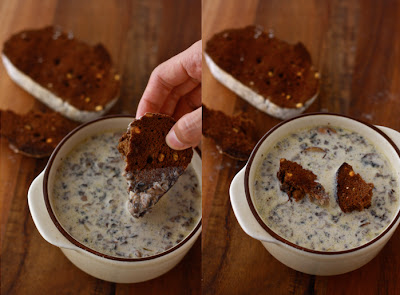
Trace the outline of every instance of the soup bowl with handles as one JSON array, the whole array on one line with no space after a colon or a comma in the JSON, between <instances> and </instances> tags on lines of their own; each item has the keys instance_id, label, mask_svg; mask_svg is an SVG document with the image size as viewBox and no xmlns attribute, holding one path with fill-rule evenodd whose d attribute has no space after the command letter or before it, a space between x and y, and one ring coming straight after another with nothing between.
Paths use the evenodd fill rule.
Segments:
<instances>
[{"instance_id":1,"label":"soup bowl with handles","mask_svg":"<svg viewBox=\"0 0 400 295\"><path fill-rule=\"evenodd\" d=\"M312 113L299 116L280 123L265 134L255 147L245 167L235 175L230 187L230 199L235 216L245 233L262 243L269 253L282 263L298 271L315 275L335 275L345 273L356 269L367 263L377 255L394 233L400 222L400 209L398 200L394 216L387 227L377 236L368 242L357 247L340 251L317 251L292 243L273 231L262 219L254 206L252 185L254 181L257 169L263 158L263 154L271 148L286 135L293 133L300 129L328 125L356 131L378 147L392 165L397 183L400 184L400 133L390 128L371 125L343 115L328 113Z\"/></svg>"},{"instance_id":2,"label":"soup bowl with handles","mask_svg":"<svg viewBox=\"0 0 400 295\"><path fill-rule=\"evenodd\" d=\"M30 186L28 193L28 203L32 218L39 232L46 241L60 248L67 258L80 269L93 276L104 280L119 283L135 283L153 279L167 272L180 262L195 242L201 232L201 217L193 229L181 242L169 249L156 255L139 258L122 258L105 255L86 246L79 242L66 231L57 219L50 201L56 170L67 154L78 144L90 136L111 130L125 130L134 117L123 115L114 115L100 118L82 125L73 130L61 141L52 154L44 171L37 176ZM196 174L201 188L201 159L197 152L194 152L191 164Z\"/></svg>"}]
</instances>

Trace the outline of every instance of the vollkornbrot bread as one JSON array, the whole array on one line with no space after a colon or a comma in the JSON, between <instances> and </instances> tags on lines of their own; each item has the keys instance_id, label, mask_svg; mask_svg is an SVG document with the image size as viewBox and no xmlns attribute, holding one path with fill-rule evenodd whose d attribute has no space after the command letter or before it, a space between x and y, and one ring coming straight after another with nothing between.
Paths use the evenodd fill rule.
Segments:
<instances>
[{"instance_id":1,"label":"vollkornbrot bread","mask_svg":"<svg viewBox=\"0 0 400 295\"><path fill-rule=\"evenodd\" d=\"M5 42L2 54L2 60L7 71L12 80L43 103L71 120L82 122L94 119L104 114L116 103L120 89L120 77L113 69L110 55L103 45L99 44L92 46L78 40L70 33L65 33L54 27L47 27L39 30L26 30L13 35Z\"/></svg>"},{"instance_id":2,"label":"vollkornbrot bread","mask_svg":"<svg viewBox=\"0 0 400 295\"><path fill-rule=\"evenodd\" d=\"M371 206L372 192L374 185L371 183L366 183L359 174L355 173L351 165L345 162L340 167L337 172L337 197L339 205L342 211L346 213L356 210L360 211Z\"/></svg>"},{"instance_id":3,"label":"vollkornbrot bread","mask_svg":"<svg viewBox=\"0 0 400 295\"><path fill-rule=\"evenodd\" d=\"M66 135L78 125L78 123L72 121L55 112L50 112L46 113L38 111L31 111L26 114L21 115L9 110L0 110L1 125L0 128L0 135L7 138L11 149L17 152L30 157L40 158L49 156L57 145L62 139Z\"/></svg>"},{"instance_id":4,"label":"vollkornbrot bread","mask_svg":"<svg viewBox=\"0 0 400 295\"><path fill-rule=\"evenodd\" d=\"M250 26L240 29L228 29L213 36L207 43L205 51L205 59L213 76L224 85L245 100L260 110L272 116L282 119L286 119L302 113L316 98L318 94L320 81L320 75L312 65L310 54L302 43L291 45L270 35L257 26Z\"/></svg>"},{"instance_id":5,"label":"vollkornbrot bread","mask_svg":"<svg viewBox=\"0 0 400 295\"><path fill-rule=\"evenodd\" d=\"M248 159L257 141L257 138L255 133L256 127L254 121L250 119L247 115L243 113L233 116L229 116L220 111L209 109L204 104L202 108L203 112L202 132L204 136L212 139L215 143L217 148L220 152L232 158L244 161Z\"/></svg>"},{"instance_id":6,"label":"vollkornbrot bread","mask_svg":"<svg viewBox=\"0 0 400 295\"><path fill-rule=\"evenodd\" d=\"M166 143L165 138L169 131L176 122L172 117L161 114L146 113L144 116L130 123L127 132L122 135L119 142L118 149L125 159L126 163L125 174L129 184L129 203L128 208L131 214L135 217L141 217L153 206L157 203L162 196L172 187L190 163L193 155L192 148L179 151L171 149Z\"/></svg>"},{"instance_id":7,"label":"vollkornbrot bread","mask_svg":"<svg viewBox=\"0 0 400 295\"><path fill-rule=\"evenodd\" d=\"M280 161L280 168L277 174L277 176L281 184L281 190L288 194L289 198L293 197L296 201L300 201L306 194L309 196L310 200L314 200L321 205L329 204L329 197L324 188L320 183L316 182L317 177L312 171L305 169L297 163L282 158Z\"/></svg>"}]
</instances>

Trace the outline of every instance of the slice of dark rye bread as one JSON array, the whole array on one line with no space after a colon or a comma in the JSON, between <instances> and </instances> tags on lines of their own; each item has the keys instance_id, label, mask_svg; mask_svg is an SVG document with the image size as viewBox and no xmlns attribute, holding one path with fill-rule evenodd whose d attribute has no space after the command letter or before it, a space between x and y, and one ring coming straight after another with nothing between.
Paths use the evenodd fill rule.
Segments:
<instances>
[{"instance_id":1,"label":"slice of dark rye bread","mask_svg":"<svg viewBox=\"0 0 400 295\"><path fill-rule=\"evenodd\" d=\"M116 103L120 89L120 76L113 71L111 58L107 50L100 44L91 46L74 38L71 33L64 33L54 27L47 27L42 29L32 30L26 30L13 35L5 42L2 54L2 60L7 71L12 80L49 107L72 120L83 122L94 119L104 114Z\"/></svg>"},{"instance_id":2,"label":"slice of dark rye bread","mask_svg":"<svg viewBox=\"0 0 400 295\"><path fill-rule=\"evenodd\" d=\"M248 159L257 141L255 131L256 129L254 121L248 118L246 114L242 113L234 116L229 116L220 111L210 109L203 105L202 108L203 119L202 124L202 132L204 136L212 139L215 143L219 152L225 154L229 157L243 161Z\"/></svg>"},{"instance_id":3,"label":"slice of dark rye bread","mask_svg":"<svg viewBox=\"0 0 400 295\"><path fill-rule=\"evenodd\" d=\"M213 76L229 89L260 110L272 116L282 119L286 119L302 113L316 99L319 90L320 76L312 65L310 54L302 43L292 45L267 34L260 26L250 26L240 29L229 29L216 34L207 42L205 52L205 59Z\"/></svg>"},{"instance_id":4,"label":"slice of dark rye bread","mask_svg":"<svg viewBox=\"0 0 400 295\"><path fill-rule=\"evenodd\" d=\"M297 163L282 158L280 161L280 168L277 174L277 176L281 184L281 190L288 194L289 198L293 198L297 201L301 200L307 193L311 201L313 199L321 205L329 204L329 197L324 188L321 184L315 181L317 177L312 171L305 169Z\"/></svg>"},{"instance_id":5,"label":"slice of dark rye bread","mask_svg":"<svg viewBox=\"0 0 400 295\"><path fill-rule=\"evenodd\" d=\"M374 185L371 183L366 183L359 174L355 173L351 165L345 162L340 166L337 172L336 176L337 180L337 199L340 207L343 212L347 213L356 210L360 211L371 206L372 192Z\"/></svg>"},{"instance_id":6,"label":"slice of dark rye bread","mask_svg":"<svg viewBox=\"0 0 400 295\"><path fill-rule=\"evenodd\" d=\"M1 124L0 129L0 135L8 139L10 147L14 151L30 157L40 158L49 156L57 145L65 135L78 126L78 123L72 121L55 112L44 113L37 111L31 111L26 114L21 115L9 110L0 110L0 120Z\"/></svg>"},{"instance_id":7,"label":"slice of dark rye bread","mask_svg":"<svg viewBox=\"0 0 400 295\"><path fill-rule=\"evenodd\" d=\"M172 117L161 114L146 113L144 116L131 122L126 133L123 134L119 142L118 149L125 159L126 163L125 174L129 184L129 199L128 208L131 214L135 217L141 217L153 206L157 203L162 196L172 187L190 163L193 155L192 148L179 151L171 149L165 142L166 135L175 123L175 121Z\"/></svg>"}]
</instances>

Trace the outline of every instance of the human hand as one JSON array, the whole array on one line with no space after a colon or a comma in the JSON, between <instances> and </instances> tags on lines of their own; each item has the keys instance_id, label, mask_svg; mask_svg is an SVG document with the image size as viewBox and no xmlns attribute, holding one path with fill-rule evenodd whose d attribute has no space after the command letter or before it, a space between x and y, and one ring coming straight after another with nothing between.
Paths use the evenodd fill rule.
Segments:
<instances>
[{"instance_id":1,"label":"human hand","mask_svg":"<svg viewBox=\"0 0 400 295\"><path fill-rule=\"evenodd\" d=\"M194 147L198 145L201 139L202 128L201 89L202 57L200 40L184 51L166 61L155 68L152 73L142 97L139 103L136 118L143 116L146 112L161 113L172 116L177 121L165 138L167 143L172 149L181 150L190 147Z\"/></svg>"}]
</instances>

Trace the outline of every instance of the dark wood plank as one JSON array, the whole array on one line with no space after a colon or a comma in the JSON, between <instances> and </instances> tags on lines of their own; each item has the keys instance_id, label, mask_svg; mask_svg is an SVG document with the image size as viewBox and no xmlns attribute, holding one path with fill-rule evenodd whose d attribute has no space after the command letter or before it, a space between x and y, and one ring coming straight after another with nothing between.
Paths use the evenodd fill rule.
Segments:
<instances>
[{"instance_id":1,"label":"dark wood plank","mask_svg":"<svg viewBox=\"0 0 400 295\"><path fill-rule=\"evenodd\" d=\"M273 30L276 36L292 43L302 41L309 50L314 63L321 73L322 83L319 98L306 112L327 111L345 114L376 124L387 126L400 131L400 67L400 41L396 37L400 32L400 9L398 1L281 1L277 0L261 1L250 1L247 8L243 1L230 1L226 4L221 1L203 0L203 44L215 33L227 28L240 27L251 24L258 24L269 30ZM229 200L229 186L233 177L244 164L220 155L211 140L203 139L203 218L204 222L203 249L203 294L396 294L400 287L400 255L397 250L400 246L400 229L398 229L379 255L365 266L355 271L338 276L324 277L313 276L297 272L283 265L270 255L261 244L244 233L233 214ZM203 62L203 103L228 114L244 111L255 119L260 136L281 121L260 112L239 98L216 81Z\"/></svg>"},{"instance_id":2,"label":"dark wood plank","mask_svg":"<svg viewBox=\"0 0 400 295\"><path fill-rule=\"evenodd\" d=\"M0 29L0 43L4 42L11 34L26 28L38 28L52 24L74 32L75 36L91 44L102 43L109 49L117 69L122 75L122 89L121 98L111 113L125 113L134 114L151 72L159 63L180 52L201 38L201 4L200 0L190 1L173 0L169 1L124 0L120 1L95 0L83 1L78 0L68 1L57 0L41 1L16 1L0 1L0 18L2 22ZM45 167L47 159L37 160L24 157L9 151L7 140L1 139L0 145L1 249L1 294L131 294L135 293L164 294L201 294L201 243L200 238L180 264L167 274L147 282L136 284L114 284L93 278L75 267L62 253L58 248L51 245L42 238L33 224L27 204L27 192L31 182ZM13 110L22 113L34 108L42 107L35 99L15 85L6 74L4 67L0 64L0 108Z\"/></svg>"}]
</instances>

